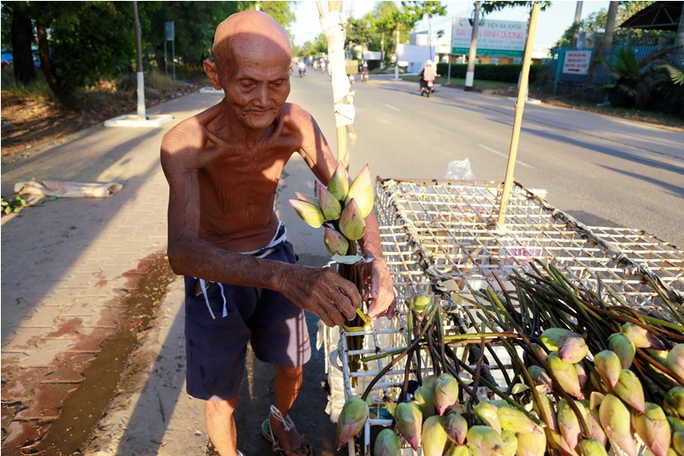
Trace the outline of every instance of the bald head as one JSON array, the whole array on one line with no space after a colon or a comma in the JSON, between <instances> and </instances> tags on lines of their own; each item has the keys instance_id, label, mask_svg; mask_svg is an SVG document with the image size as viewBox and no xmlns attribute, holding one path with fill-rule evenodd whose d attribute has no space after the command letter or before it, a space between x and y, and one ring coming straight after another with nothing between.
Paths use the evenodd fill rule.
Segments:
<instances>
[{"instance_id":1,"label":"bald head","mask_svg":"<svg viewBox=\"0 0 684 456\"><path fill-rule=\"evenodd\" d=\"M219 67L233 63L237 49L258 51L281 52L291 59L291 47L289 38L284 28L274 19L269 15L263 12L250 10L237 13L230 16L217 26L213 47L214 60Z\"/></svg>"}]
</instances>

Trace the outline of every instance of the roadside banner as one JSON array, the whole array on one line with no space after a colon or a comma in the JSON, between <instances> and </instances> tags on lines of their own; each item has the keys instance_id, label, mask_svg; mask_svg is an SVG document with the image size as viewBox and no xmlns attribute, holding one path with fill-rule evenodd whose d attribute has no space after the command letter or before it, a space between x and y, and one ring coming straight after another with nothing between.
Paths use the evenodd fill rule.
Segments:
<instances>
[{"instance_id":1,"label":"roadside banner","mask_svg":"<svg viewBox=\"0 0 684 456\"><path fill-rule=\"evenodd\" d=\"M479 23L477 41L477 55L484 56L511 57L523 57L525 47L527 30L527 22L492 20L487 19ZM452 24L452 54L468 55L469 51L472 32L472 27L468 18L454 18Z\"/></svg>"},{"instance_id":2,"label":"roadside banner","mask_svg":"<svg viewBox=\"0 0 684 456\"><path fill-rule=\"evenodd\" d=\"M562 72L568 74L586 75L590 64L592 51L590 50L567 50L565 55Z\"/></svg>"}]
</instances>

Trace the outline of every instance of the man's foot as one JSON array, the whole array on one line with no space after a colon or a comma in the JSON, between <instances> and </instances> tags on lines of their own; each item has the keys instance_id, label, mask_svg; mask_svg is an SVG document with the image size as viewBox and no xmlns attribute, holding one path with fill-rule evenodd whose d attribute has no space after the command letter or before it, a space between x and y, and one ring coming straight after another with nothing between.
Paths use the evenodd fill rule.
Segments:
<instances>
[{"instance_id":1,"label":"man's foot","mask_svg":"<svg viewBox=\"0 0 684 456\"><path fill-rule=\"evenodd\" d=\"M309 442L302 435L298 433L292 421L289 417L283 418L278 409L271 405L271 413L268 420L265 420L262 425L262 433L266 439L272 443L274 452L284 456L313 456L314 453Z\"/></svg>"}]
</instances>

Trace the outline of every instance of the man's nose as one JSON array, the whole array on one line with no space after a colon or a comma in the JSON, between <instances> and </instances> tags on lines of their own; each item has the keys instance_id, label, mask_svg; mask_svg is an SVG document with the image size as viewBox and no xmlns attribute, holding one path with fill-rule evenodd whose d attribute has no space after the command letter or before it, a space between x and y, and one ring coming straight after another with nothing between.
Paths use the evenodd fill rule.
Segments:
<instances>
[{"instance_id":1,"label":"man's nose","mask_svg":"<svg viewBox=\"0 0 684 456\"><path fill-rule=\"evenodd\" d=\"M254 98L254 103L261 107L268 106L270 97L269 90L267 86L260 86L257 90L255 100Z\"/></svg>"}]
</instances>

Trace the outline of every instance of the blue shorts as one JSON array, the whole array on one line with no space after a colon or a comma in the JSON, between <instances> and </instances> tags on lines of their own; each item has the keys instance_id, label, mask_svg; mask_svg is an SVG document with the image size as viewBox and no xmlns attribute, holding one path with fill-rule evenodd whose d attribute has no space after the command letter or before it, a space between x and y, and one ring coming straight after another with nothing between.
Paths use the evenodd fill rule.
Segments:
<instances>
[{"instance_id":1,"label":"blue shorts","mask_svg":"<svg viewBox=\"0 0 684 456\"><path fill-rule=\"evenodd\" d=\"M230 400L238 395L242 378L248 341L259 360L282 367L294 367L303 365L310 359L311 350L304 312L280 293L267 289L207 282L206 293L209 305L203 293L196 294L199 279L185 276L186 308L186 321L185 326L187 365L187 391L190 396L205 400ZM264 258L295 264L296 256L290 243L286 241L277 246ZM224 318L224 297L227 314Z\"/></svg>"}]
</instances>

